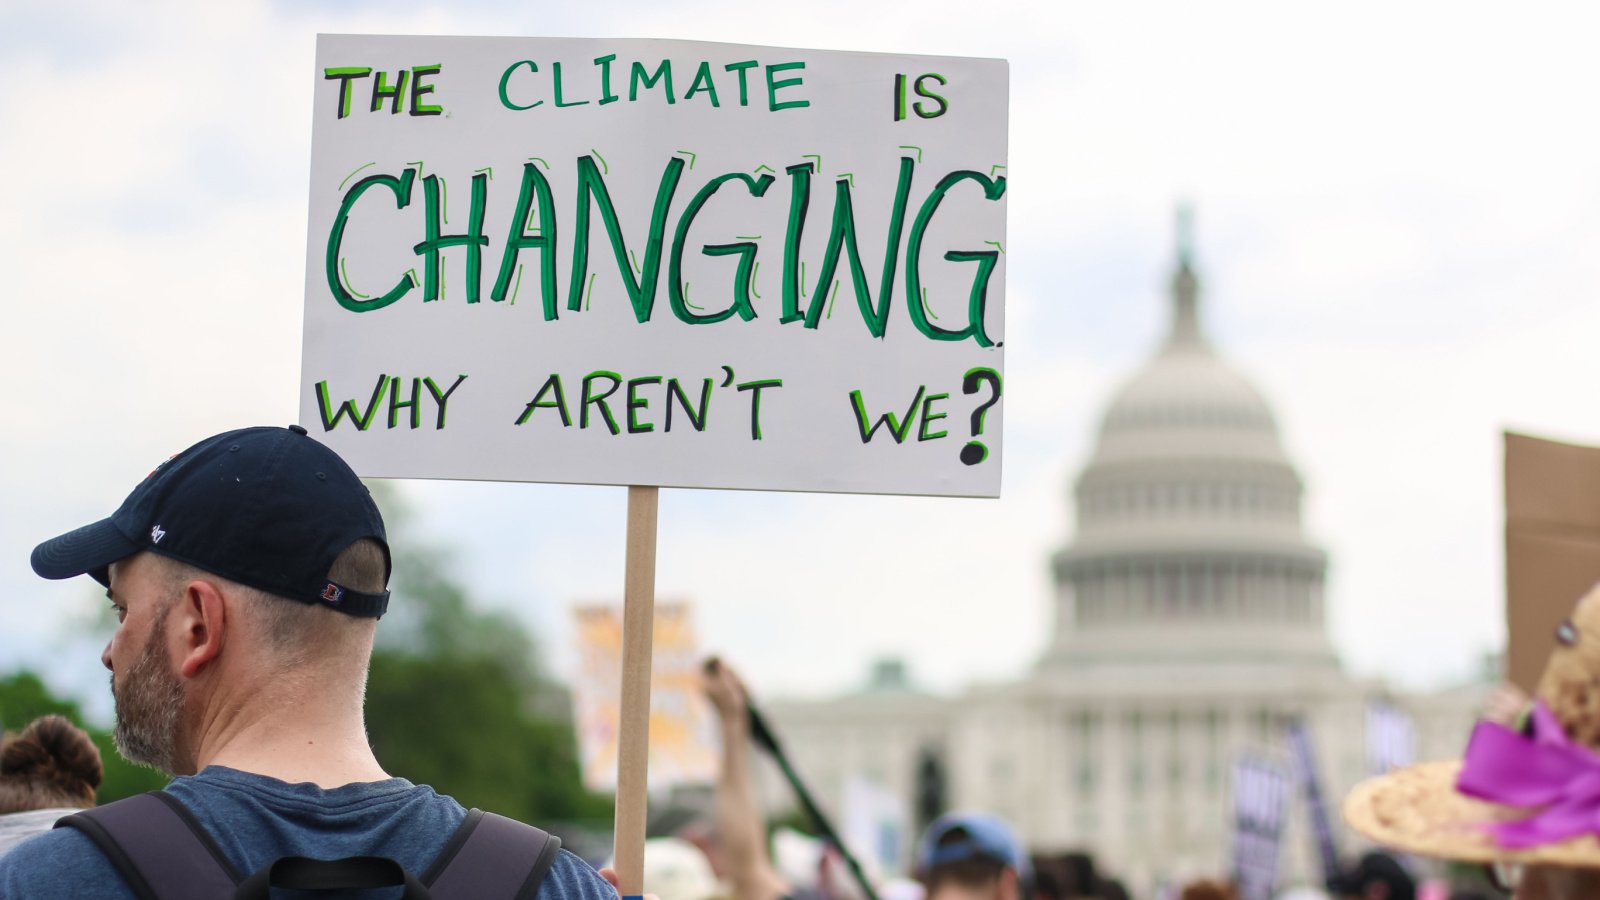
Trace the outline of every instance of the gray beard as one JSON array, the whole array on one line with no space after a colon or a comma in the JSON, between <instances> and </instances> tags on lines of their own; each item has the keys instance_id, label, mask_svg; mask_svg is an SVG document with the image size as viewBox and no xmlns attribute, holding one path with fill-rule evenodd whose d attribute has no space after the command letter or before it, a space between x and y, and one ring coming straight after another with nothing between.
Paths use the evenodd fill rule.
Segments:
<instances>
[{"instance_id":1,"label":"gray beard","mask_svg":"<svg viewBox=\"0 0 1600 900\"><path fill-rule=\"evenodd\" d=\"M113 736L116 749L128 761L171 775L177 772L176 755L178 733L183 699L183 684L166 662L162 637L169 607L157 615L139 658L125 675L123 691L117 691L114 672L112 678L112 690L116 707L116 723Z\"/></svg>"}]
</instances>

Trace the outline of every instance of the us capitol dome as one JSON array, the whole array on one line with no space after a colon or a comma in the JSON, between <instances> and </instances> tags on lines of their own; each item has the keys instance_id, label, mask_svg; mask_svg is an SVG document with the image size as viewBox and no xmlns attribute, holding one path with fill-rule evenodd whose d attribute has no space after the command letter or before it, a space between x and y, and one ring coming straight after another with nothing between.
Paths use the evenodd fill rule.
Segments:
<instances>
[{"instance_id":1,"label":"us capitol dome","mask_svg":"<svg viewBox=\"0 0 1600 900\"><path fill-rule=\"evenodd\" d=\"M1228 876L1234 839L1233 770L1245 757L1291 772L1284 725L1294 719L1306 724L1339 847L1348 858L1359 849L1337 818L1338 801L1370 771L1368 715L1375 701L1405 714L1419 759L1457 756L1490 685L1477 683L1430 695L1403 694L1344 673L1327 634L1324 586L1328 557L1306 534L1301 517L1306 486L1287 452L1271 406L1206 336L1187 216L1180 212L1176 259L1170 283L1168 332L1147 363L1118 388L1099 420L1095 447L1065 497L1075 519L1074 538L1047 561L1053 575L1053 624L1045 650L1024 677L1012 683L973 686L952 697L919 690L901 662L880 661L864 689L831 700L776 703L769 709L802 775L838 823L862 818L856 798L874 793L899 805L893 828L880 819L873 847L857 848L881 872L905 871L916 835L933 809L984 809L1005 817L1034 852L1083 851L1142 896L1188 878ZM1291 782L1282 805L1280 885L1321 882L1307 802ZM763 794L781 804L791 795L771 780Z\"/></svg>"},{"instance_id":2,"label":"us capitol dome","mask_svg":"<svg viewBox=\"0 0 1600 900\"><path fill-rule=\"evenodd\" d=\"M1202 331L1199 288L1186 235L1182 235L1171 287L1171 330L1153 358L1119 389L1100 422L1096 449L1074 484L1077 540L1054 556L1056 631L1040 666L1044 670L1159 664L1258 669L1264 666L1333 675L1339 667L1326 633L1322 595L1327 555L1307 540L1302 525L1303 483L1284 449L1272 410L1252 383L1220 357Z\"/></svg>"}]
</instances>

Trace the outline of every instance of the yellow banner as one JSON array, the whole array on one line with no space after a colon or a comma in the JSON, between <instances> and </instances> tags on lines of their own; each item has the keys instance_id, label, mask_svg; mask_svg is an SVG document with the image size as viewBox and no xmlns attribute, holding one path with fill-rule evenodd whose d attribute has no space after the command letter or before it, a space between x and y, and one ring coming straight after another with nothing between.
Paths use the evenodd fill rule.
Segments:
<instances>
[{"instance_id":1,"label":"yellow banner","mask_svg":"<svg viewBox=\"0 0 1600 900\"><path fill-rule=\"evenodd\" d=\"M700 687L699 667L701 660L689 604L682 602L657 602L654 614L649 761L649 781L656 788L678 784L707 784L715 780L719 756L714 715ZM574 685L574 701L584 783L592 791L615 791L618 744L622 631L621 606L583 605L574 608L579 660Z\"/></svg>"}]
</instances>

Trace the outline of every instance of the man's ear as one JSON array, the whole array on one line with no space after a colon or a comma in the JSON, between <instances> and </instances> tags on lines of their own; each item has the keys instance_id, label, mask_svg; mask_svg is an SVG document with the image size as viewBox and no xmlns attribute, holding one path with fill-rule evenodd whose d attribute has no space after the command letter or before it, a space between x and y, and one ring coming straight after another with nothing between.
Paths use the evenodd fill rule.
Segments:
<instances>
[{"instance_id":1,"label":"man's ear","mask_svg":"<svg viewBox=\"0 0 1600 900\"><path fill-rule=\"evenodd\" d=\"M178 638L178 671L183 678L195 678L221 654L225 641L227 624L226 609L221 592L213 582L205 579L193 579L186 584L174 612L181 628Z\"/></svg>"}]
</instances>

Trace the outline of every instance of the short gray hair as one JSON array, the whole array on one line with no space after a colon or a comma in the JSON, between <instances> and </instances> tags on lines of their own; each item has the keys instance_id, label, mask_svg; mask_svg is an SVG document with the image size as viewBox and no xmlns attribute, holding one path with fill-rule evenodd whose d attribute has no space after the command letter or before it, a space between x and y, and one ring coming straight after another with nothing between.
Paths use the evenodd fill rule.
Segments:
<instances>
[{"instance_id":1,"label":"short gray hair","mask_svg":"<svg viewBox=\"0 0 1600 900\"><path fill-rule=\"evenodd\" d=\"M357 627L362 621L323 605L286 597L221 578L235 593L245 597L271 650L287 665L296 666L307 663L346 642L350 633L368 634L371 630ZM389 566L388 554L383 545L374 539L364 538L354 542L335 559L328 573L328 579L350 589L367 593L381 592L385 588ZM195 578L220 578L194 566L164 557L158 557L165 565L175 595L182 585Z\"/></svg>"}]
</instances>

